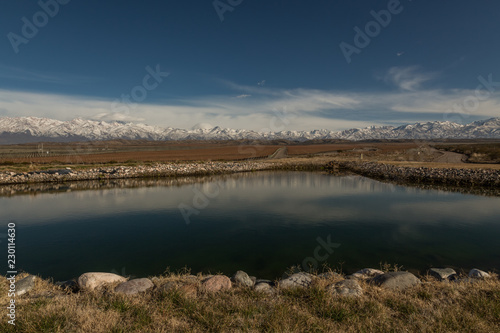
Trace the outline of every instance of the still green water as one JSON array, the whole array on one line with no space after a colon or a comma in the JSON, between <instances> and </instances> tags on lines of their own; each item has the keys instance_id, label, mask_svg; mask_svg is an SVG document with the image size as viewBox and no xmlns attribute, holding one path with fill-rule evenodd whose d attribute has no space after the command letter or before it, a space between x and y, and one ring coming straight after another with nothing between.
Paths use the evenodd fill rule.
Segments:
<instances>
[{"instance_id":1,"label":"still green water","mask_svg":"<svg viewBox=\"0 0 500 333\"><path fill-rule=\"evenodd\" d=\"M222 272L231 276L238 269L260 278L277 278L289 267L295 265L305 267L315 266L321 271L324 264L348 273L367 267L379 268L381 263L395 264L424 273L427 268L444 266L467 270L474 267L498 271L500 267L500 198L470 195L434 190L426 190L383 183L359 176L339 176L307 172L263 172L194 180L188 185L168 186L166 181L155 181L147 187L118 187L106 189L50 192L38 191L36 195L0 196L2 218L1 233L5 236L8 221L16 222L17 266L31 273L60 280L70 279L88 271L114 272L123 275L139 277L162 274L168 268L173 272L188 266L192 273ZM0 239L6 254L6 237Z\"/></svg>"}]
</instances>

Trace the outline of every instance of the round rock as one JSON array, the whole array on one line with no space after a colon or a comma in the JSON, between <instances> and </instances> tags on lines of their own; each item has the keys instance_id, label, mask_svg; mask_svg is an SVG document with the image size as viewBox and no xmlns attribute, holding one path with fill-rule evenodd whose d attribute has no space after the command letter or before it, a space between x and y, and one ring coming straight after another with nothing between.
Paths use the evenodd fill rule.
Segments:
<instances>
[{"instance_id":1,"label":"round rock","mask_svg":"<svg viewBox=\"0 0 500 333\"><path fill-rule=\"evenodd\" d=\"M347 279L349 280L344 280L331 285L327 287L327 291L331 293L333 295L337 295L351 297L358 297L362 295L363 291L361 287L357 281L353 279Z\"/></svg>"},{"instance_id":2,"label":"round rock","mask_svg":"<svg viewBox=\"0 0 500 333\"><path fill-rule=\"evenodd\" d=\"M231 281L238 285L248 287L253 287L254 285L254 283L247 273L243 271L237 271L233 276L231 279Z\"/></svg>"},{"instance_id":3,"label":"round rock","mask_svg":"<svg viewBox=\"0 0 500 333\"><path fill-rule=\"evenodd\" d=\"M80 276L77 281L80 289L93 290L97 288L101 287L107 284L110 284L118 282L125 282L126 278L123 277L116 274L111 273L89 272L90 273L85 273Z\"/></svg>"},{"instance_id":4,"label":"round rock","mask_svg":"<svg viewBox=\"0 0 500 333\"><path fill-rule=\"evenodd\" d=\"M429 270L429 274L437 279L441 281L446 280L457 274L455 270L451 268L432 268Z\"/></svg>"},{"instance_id":5,"label":"round rock","mask_svg":"<svg viewBox=\"0 0 500 333\"><path fill-rule=\"evenodd\" d=\"M214 293L217 292L231 289L232 285L231 281L227 276L221 275L215 275L205 280L202 284L203 290L210 293Z\"/></svg>"},{"instance_id":6,"label":"round rock","mask_svg":"<svg viewBox=\"0 0 500 333\"><path fill-rule=\"evenodd\" d=\"M471 278L487 278L491 277L491 275L484 271L475 268L471 270L468 275Z\"/></svg>"},{"instance_id":7,"label":"round rock","mask_svg":"<svg viewBox=\"0 0 500 333\"><path fill-rule=\"evenodd\" d=\"M393 290L403 290L418 284L421 282L416 276L409 272L399 271L401 272L391 272L376 276L370 281L373 283L383 288Z\"/></svg>"},{"instance_id":8,"label":"round rock","mask_svg":"<svg viewBox=\"0 0 500 333\"><path fill-rule=\"evenodd\" d=\"M115 288L115 292L118 293L122 293L128 295L133 295L141 293L146 291L154 286L153 282L149 279L145 278L139 278L141 279L136 279L124 282L120 284Z\"/></svg>"},{"instance_id":9,"label":"round rock","mask_svg":"<svg viewBox=\"0 0 500 333\"><path fill-rule=\"evenodd\" d=\"M383 271L371 268L366 268L361 270L360 270L353 274L349 276L350 278L361 279L367 279L376 277L376 276L384 274L384 272Z\"/></svg>"},{"instance_id":10,"label":"round rock","mask_svg":"<svg viewBox=\"0 0 500 333\"><path fill-rule=\"evenodd\" d=\"M287 278L283 279L279 281L279 287L284 289L291 288L306 288L310 286L312 282L312 278L311 274L303 272L299 273L296 273Z\"/></svg>"},{"instance_id":11,"label":"round rock","mask_svg":"<svg viewBox=\"0 0 500 333\"><path fill-rule=\"evenodd\" d=\"M15 291L16 296L20 296L28 292L34 288L36 276L32 275L30 275L16 282L16 293Z\"/></svg>"}]
</instances>

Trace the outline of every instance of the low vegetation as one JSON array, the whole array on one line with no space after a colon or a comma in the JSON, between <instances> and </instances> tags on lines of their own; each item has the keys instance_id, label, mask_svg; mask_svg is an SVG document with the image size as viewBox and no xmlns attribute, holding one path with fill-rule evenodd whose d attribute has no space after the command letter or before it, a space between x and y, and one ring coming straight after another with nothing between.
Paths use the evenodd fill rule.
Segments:
<instances>
[{"instance_id":1,"label":"low vegetation","mask_svg":"<svg viewBox=\"0 0 500 333\"><path fill-rule=\"evenodd\" d=\"M0 171L21 172L64 168L83 169L93 167L126 165L127 166L149 165L153 163L170 163L224 161L237 161L256 158L265 158L271 155L281 147L287 146L287 154L289 158L329 158L335 160L361 160L366 161L431 163L444 162L439 157L443 154L431 147L435 147L441 151L451 151L467 154L469 163L461 163L460 167L470 167L479 163L500 163L500 142L495 141L481 142L444 143L407 141L315 143L279 142L247 142L229 141L207 142L152 142L140 141L118 141L67 143L44 143L43 150L48 154L40 154L42 144L0 145ZM444 161L449 165L449 161Z\"/></svg>"},{"instance_id":2,"label":"low vegetation","mask_svg":"<svg viewBox=\"0 0 500 333\"><path fill-rule=\"evenodd\" d=\"M334 281L321 280L308 289L295 289L283 291L273 297L244 288L236 288L215 294L201 294L189 296L178 291L162 292L157 289L138 296L126 296L113 293L111 288L94 292L73 293L59 289L51 281L38 279L34 290L16 300L16 327L8 324L5 315L0 324L0 332L95 332L318 332L500 332L500 282L496 276L491 279L472 282L439 282L430 277L423 277L423 283L405 291L389 291L362 282L364 294L359 297L332 296L323 288ZM2 309L7 303L7 284L4 277L0 286ZM155 285L178 279L180 275L171 274L153 279Z\"/></svg>"},{"instance_id":3,"label":"low vegetation","mask_svg":"<svg viewBox=\"0 0 500 333\"><path fill-rule=\"evenodd\" d=\"M479 142L477 143L468 143L448 144L444 144L436 146L436 148L467 155L467 162L472 163L500 163L500 143L494 143L490 142L484 143Z\"/></svg>"}]
</instances>

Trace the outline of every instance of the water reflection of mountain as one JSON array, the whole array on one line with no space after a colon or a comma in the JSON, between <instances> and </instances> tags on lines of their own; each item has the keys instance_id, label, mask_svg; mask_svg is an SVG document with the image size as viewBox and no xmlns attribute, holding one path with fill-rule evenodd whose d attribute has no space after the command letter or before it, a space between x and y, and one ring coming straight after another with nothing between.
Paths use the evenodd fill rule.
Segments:
<instances>
[{"instance_id":1,"label":"water reflection of mountain","mask_svg":"<svg viewBox=\"0 0 500 333\"><path fill-rule=\"evenodd\" d=\"M350 186L355 188L368 190L365 186L375 189L378 183L368 179L354 182L348 179L343 180L336 177L325 177L319 180L317 176L320 173L304 172L281 172L263 171L259 172L242 173L216 176L190 177L183 177L152 179L121 179L101 181L84 181L61 183L46 183L24 184L8 185L0 186L0 196L6 196L47 193L63 193L71 191L100 190L122 188L161 187L181 186L191 184L208 184L213 183L224 184L225 188L230 189L234 188L243 189L250 187L274 187L279 186L283 188L296 188L305 186L312 187Z\"/></svg>"},{"instance_id":2,"label":"water reflection of mountain","mask_svg":"<svg viewBox=\"0 0 500 333\"><path fill-rule=\"evenodd\" d=\"M39 184L10 186L0 188L3 194L0 198L0 208L7 219L16 219L26 224L38 224L64 222L82 218L114 216L122 214L147 214L154 212L167 215L172 223L183 223L178 207L180 203L193 206L197 193L209 193L208 204L194 220L214 215L236 219L243 215L257 215L269 217L250 219L249 224L256 226L260 224L299 225L323 224L332 226L349 223L370 223L375 220L398 224L419 223L452 223L456 220L467 223L481 223L490 217L500 215L499 199L464 195L440 190L436 191L381 182L354 175L335 176L321 173L303 172L257 172L251 173L196 178L191 177L160 179L132 179L101 182L79 182L64 184Z\"/></svg>"},{"instance_id":3,"label":"water reflection of mountain","mask_svg":"<svg viewBox=\"0 0 500 333\"><path fill-rule=\"evenodd\" d=\"M121 179L102 181L84 181L61 183L41 183L8 185L0 186L0 196L29 195L35 195L45 193L64 193L74 191L100 190L124 188L157 187L175 187L193 184L224 184L226 189L237 188L243 190L250 187L278 187L289 189L305 187L316 188L328 187L332 189L340 187L345 190L361 190L369 192L395 190L398 184L376 181L363 177L352 175L339 174L328 177L317 178L318 172L282 172L262 171L227 175L195 177L183 177L152 179ZM458 187L414 184L399 184L405 186L408 191L423 189L447 192L457 192L465 194L500 196L500 189L478 188L462 188Z\"/></svg>"}]
</instances>

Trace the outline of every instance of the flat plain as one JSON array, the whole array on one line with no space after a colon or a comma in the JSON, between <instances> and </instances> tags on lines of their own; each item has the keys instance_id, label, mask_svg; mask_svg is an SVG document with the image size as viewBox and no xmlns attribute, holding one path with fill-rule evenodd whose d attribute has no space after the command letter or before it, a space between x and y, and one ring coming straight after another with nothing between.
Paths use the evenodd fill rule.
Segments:
<instances>
[{"instance_id":1,"label":"flat plain","mask_svg":"<svg viewBox=\"0 0 500 333\"><path fill-rule=\"evenodd\" d=\"M347 141L335 142L307 142L303 143L280 141L263 142L235 141L170 141L164 142L115 140L117 141L96 141L65 143L51 143L0 145L0 171L13 171L43 169L62 166L83 167L93 165L122 164L133 165L147 163L155 163L217 161L239 161L255 159L266 159L282 148L286 150L285 156L289 158L321 158L336 160L357 160L382 162L405 166L415 166L496 169L500 168L500 140L414 141L352 142Z\"/></svg>"}]
</instances>

